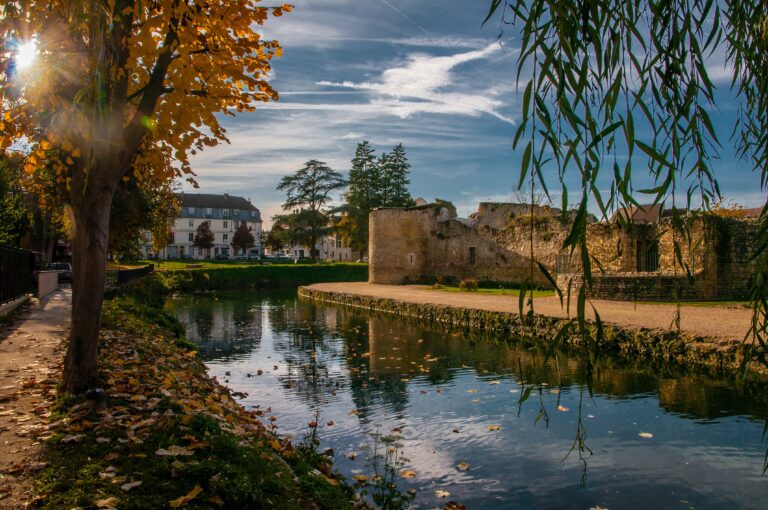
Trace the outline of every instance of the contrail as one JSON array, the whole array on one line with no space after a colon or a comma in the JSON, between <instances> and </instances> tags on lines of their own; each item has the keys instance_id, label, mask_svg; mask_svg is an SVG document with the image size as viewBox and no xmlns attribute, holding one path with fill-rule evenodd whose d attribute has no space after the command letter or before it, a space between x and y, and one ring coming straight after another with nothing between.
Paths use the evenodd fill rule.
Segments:
<instances>
[{"instance_id":1,"label":"contrail","mask_svg":"<svg viewBox=\"0 0 768 510\"><path fill-rule=\"evenodd\" d=\"M433 37L435 36L427 30L397 8L391 4L386 0L381 0L382 4L383 3L400 15L402 17L418 28L428 36Z\"/></svg>"}]
</instances>

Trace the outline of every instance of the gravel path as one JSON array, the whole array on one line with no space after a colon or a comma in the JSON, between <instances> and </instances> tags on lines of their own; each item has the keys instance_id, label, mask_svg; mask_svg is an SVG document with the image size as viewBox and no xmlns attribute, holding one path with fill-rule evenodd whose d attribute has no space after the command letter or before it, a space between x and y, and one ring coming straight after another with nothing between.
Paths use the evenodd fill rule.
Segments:
<instances>
[{"instance_id":1,"label":"gravel path","mask_svg":"<svg viewBox=\"0 0 768 510\"><path fill-rule=\"evenodd\" d=\"M32 499L32 481L34 474L44 465L40 463L41 442L49 433L48 419L50 415L50 405L55 396L60 375L64 341L69 330L71 290L61 290L39 302L35 301L19 314L13 324L0 329L0 510L25 509Z\"/></svg>"},{"instance_id":2,"label":"gravel path","mask_svg":"<svg viewBox=\"0 0 768 510\"><path fill-rule=\"evenodd\" d=\"M422 286L392 286L355 282L351 283L322 283L308 286L313 289L394 299L399 301L423 304L434 304L502 312L519 313L519 300L517 296L488 295L468 292L449 292L430 289ZM718 343L730 344L743 339L749 329L751 320L751 310L745 308L720 306L681 306L681 329L693 335L708 337ZM627 328L674 329L673 323L677 307L673 304L652 304L618 301L593 300L588 302L595 307L604 322ZM539 314L562 318L568 317L568 312L556 296L534 298L534 311ZM569 310L572 318L575 314L576 306L574 299ZM588 317L593 318L592 308L588 305Z\"/></svg>"}]
</instances>

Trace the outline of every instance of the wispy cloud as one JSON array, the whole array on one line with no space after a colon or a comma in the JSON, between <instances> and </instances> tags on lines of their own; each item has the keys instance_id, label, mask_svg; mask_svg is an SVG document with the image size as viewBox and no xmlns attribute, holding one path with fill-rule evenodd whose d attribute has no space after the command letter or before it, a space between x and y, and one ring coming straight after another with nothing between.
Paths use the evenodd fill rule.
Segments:
<instances>
[{"instance_id":1,"label":"wispy cloud","mask_svg":"<svg viewBox=\"0 0 768 510\"><path fill-rule=\"evenodd\" d=\"M436 56L421 54L411 55L403 66L393 67L384 71L378 81L356 82L348 81L336 82L323 80L316 82L316 85L366 91L375 94L370 105L404 119L416 113L462 114L475 116L485 113L510 124L515 124L514 119L500 112L505 103L495 97L497 91L492 91L486 94L449 90L454 86L455 78L453 70L460 65L487 58L502 49L496 42L482 49L446 56Z\"/></svg>"}]
</instances>

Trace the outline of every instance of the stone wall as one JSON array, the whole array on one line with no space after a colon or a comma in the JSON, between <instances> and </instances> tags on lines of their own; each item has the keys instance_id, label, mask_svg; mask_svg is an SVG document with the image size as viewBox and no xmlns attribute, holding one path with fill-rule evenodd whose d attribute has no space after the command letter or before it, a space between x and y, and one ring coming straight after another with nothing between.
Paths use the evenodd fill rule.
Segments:
<instances>
[{"instance_id":1,"label":"stone wall","mask_svg":"<svg viewBox=\"0 0 768 510\"><path fill-rule=\"evenodd\" d=\"M563 288L581 271L581 255L578 249L571 254L561 248L571 229L570 215L563 215L559 210L536 206L532 217L529 205L520 204L482 203L469 220L457 220L453 211L439 204L430 204L409 209L379 209L370 215L370 281L374 283L395 284L471 278L517 284L532 280L538 286L551 286L534 262L542 263ZM751 260L757 226L756 220L723 218L712 215L690 215L682 219L687 223L687 234L675 233L672 227L672 218L663 218L657 223L635 224L624 230L618 223L590 223L587 227L587 243L591 257L594 282L592 297L626 300L719 299L745 298L756 263ZM675 255L676 239L686 268L680 266Z\"/></svg>"},{"instance_id":2,"label":"stone wall","mask_svg":"<svg viewBox=\"0 0 768 510\"><path fill-rule=\"evenodd\" d=\"M531 277L531 260L496 242L492 235L485 235L471 225L452 217L448 209L439 205L432 204L408 209L379 209L371 212L369 222L369 282L383 284L428 283L440 280L460 280L464 278L519 283ZM533 284L541 286L547 285L547 280L534 265Z\"/></svg>"}]
</instances>

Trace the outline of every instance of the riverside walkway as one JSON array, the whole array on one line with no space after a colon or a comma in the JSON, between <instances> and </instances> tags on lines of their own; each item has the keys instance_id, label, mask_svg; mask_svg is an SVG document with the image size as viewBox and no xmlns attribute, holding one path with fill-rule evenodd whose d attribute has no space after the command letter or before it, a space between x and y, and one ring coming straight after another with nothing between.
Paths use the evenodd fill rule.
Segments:
<instances>
[{"instance_id":1,"label":"riverside walkway","mask_svg":"<svg viewBox=\"0 0 768 510\"><path fill-rule=\"evenodd\" d=\"M43 467L40 461L43 440L50 434L49 429L50 404L55 397L60 376L64 342L69 330L71 303L71 289L62 289L39 301L33 300L26 310L21 311L11 324L0 328L0 510L11 510L26 508L32 499L32 479L36 471Z\"/></svg>"},{"instance_id":2,"label":"riverside walkway","mask_svg":"<svg viewBox=\"0 0 768 510\"><path fill-rule=\"evenodd\" d=\"M519 297L510 295L492 295L470 292L448 292L421 286L397 286L373 284L362 282L323 283L306 286L307 288L324 292L359 295L418 304L430 304L515 314L519 313ZM681 309L681 330L695 336L708 337L713 343L729 346L744 339L751 325L751 310L743 307L683 305ZM587 306L588 319L594 319L590 304L594 305L604 322L630 329L643 328L655 330L666 330L675 329L673 324L677 307L673 304L654 304L637 302L590 300ZM538 297L534 299L534 310L536 314L558 318L574 317L576 313L576 299L571 302L570 315L557 296L549 297Z\"/></svg>"}]
</instances>

